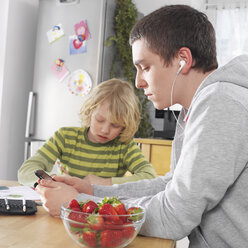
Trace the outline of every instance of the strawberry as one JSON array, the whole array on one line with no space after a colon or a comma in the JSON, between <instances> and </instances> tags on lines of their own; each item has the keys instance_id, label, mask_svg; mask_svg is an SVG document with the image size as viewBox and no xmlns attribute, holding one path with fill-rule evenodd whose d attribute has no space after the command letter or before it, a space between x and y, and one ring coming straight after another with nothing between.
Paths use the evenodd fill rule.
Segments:
<instances>
[{"instance_id":1,"label":"strawberry","mask_svg":"<svg viewBox=\"0 0 248 248\"><path fill-rule=\"evenodd\" d=\"M76 199L72 199L69 204L69 208L72 209L74 209L76 212L76 209L81 210L80 206L77 200Z\"/></svg>"},{"instance_id":2,"label":"strawberry","mask_svg":"<svg viewBox=\"0 0 248 248\"><path fill-rule=\"evenodd\" d=\"M104 203L108 203L112 205L115 209L118 215L126 215L126 209L123 203L116 197L108 198L106 196L102 202L104 205ZM126 223L126 217L122 216L120 217L124 223L125 221Z\"/></svg>"},{"instance_id":3,"label":"strawberry","mask_svg":"<svg viewBox=\"0 0 248 248\"><path fill-rule=\"evenodd\" d=\"M124 204L122 202L118 201L119 202L114 203L114 205L113 205L116 211L119 215L126 215L126 210Z\"/></svg>"},{"instance_id":4,"label":"strawberry","mask_svg":"<svg viewBox=\"0 0 248 248\"><path fill-rule=\"evenodd\" d=\"M97 207L98 209L98 206L94 201L88 200L90 201L85 202L82 207L82 211L86 213L91 213L89 214L93 213L93 212Z\"/></svg>"},{"instance_id":5,"label":"strawberry","mask_svg":"<svg viewBox=\"0 0 248 248\"><path fill-rule=\"evenodd\" d=\"M97 232L92 230L88 228L85 228L83 232L83 239L86 244L90 247L95 247L97 244Z\"/></svg>"},{"instance_id":6,"label":"strawberry","mask_svg":"<svg viewBox=\"0 0 248 248\"><path fill-rule=\"evenodd\" d=\"M134 227L129 225L129 223L124 223L123 229L122 232L123 238L128 239L129 239L134 235L135 229ZM126 224L126 228L125 226Z\"/></svg>"},{"instance_id":7,"label":"strawberry","mask_svg":"<svg viewBox=\"0 0 248 248\"><path fill-rule=\"evenodd\" d=\"M72 213L71 211L68 217L70 220L82 223L87 223L86 216L83 212L81 213L77 212L77 213L72 211ZM73 227L85 227L85 224L81 224L70 222L70 225Z\"/></svg>"},{"instance_id":8,"label":"strawberry","mask_svg":"<svg viewBox=\"0 0 248 248\"><path fill-rule=\"evenodd\" d=\"M143 211L141 208L137 207L130 207L127 211L127 215L131 215L132 216L128 217L128 220L131 221L137 221L141 219L142 218L142 214L138 214L138 213L142 213Z\"/></svg>"},{"instance_id":9,"label":"strawberry","mask_svg":"<svg viewBox=\"0 0 248 248\"><path fill-rule=\"evenodd\" d=\"M112 204L112 205L115 209L119 216L120 215L126 215L127 213L126 214L126 209L124 205L121 201L116 199ZM125 222L126 222L127 219L126 216L122 216L120 217L124 223Z\"/></svg>"},{"instance_id":10,"label":"strawberry","mask_svg":"<svg viewBox=\"0 0 248 248\"><path fill-rule=\"evenodd\" d=\"M120 219L114 207L109 203L105 203L99 207L99 214L103 215L107 215L110 217L105 217L106 220L110 220L114 222L119 222Z\"/></svg>"},{"instance_id":11,"label":"strawberry","mask_svg":"<svg viewBox=\"0 0 248 248\"><path fill-rule=\"evenodd\" d=\"M102 231L100 235L100 242L103 247L117 247L121 245L122 243L122 232L119 230L107 230L109 229Z\"/></svg>"},{"instance_id":12,"label":"strawberry","mask_svg":"<svg viewBox=\"0 0 248 248\"><path fill-rule=\"evenodd\" d=\"M87 221L91 229L92 228L94 230L100 230L104 229L104 220L102 216L98 214L91 214L91 215L87 217Z\"/></svg>"}]
</instances>

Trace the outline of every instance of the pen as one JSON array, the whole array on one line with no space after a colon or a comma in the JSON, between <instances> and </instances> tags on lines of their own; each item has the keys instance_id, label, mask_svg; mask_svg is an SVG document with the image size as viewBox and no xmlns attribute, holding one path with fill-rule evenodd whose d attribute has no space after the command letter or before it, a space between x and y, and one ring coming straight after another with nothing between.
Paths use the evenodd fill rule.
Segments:
<instances>
[{"instance_id":1,"label":"pen","mask_svg":"<svg viewBox=\"0 0 248 248\"><path fill-rule=\"evenodd\" d=\"M61 163L58 163L59 166L62 171L67 175L68 175L68 173L65 169Z\"/></svg>"},{"instance_id":2,"label":"pen","mask_svg":"<svg viewBox=\"0 0 248 248\"><path fill-rule=\"evenodd\" d=\"M23 197L22 201L23 203L23 212L26 212L26 201Z\"/></svg>"},{"instance_id":3,"label":"pen","mask_svg":"<svg viewBox=\"0 0 248 248\"><path fill-rule=\"evenodd\" d=\"M5 202L6 210L10 210L9 202L8 201L7 197L4 198Z\"/></svg>"}]
</instances>

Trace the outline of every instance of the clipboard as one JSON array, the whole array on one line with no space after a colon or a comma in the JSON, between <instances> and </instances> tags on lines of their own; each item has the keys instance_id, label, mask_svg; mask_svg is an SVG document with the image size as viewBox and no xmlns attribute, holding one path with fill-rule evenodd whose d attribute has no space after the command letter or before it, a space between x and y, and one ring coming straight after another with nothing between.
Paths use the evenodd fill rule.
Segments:
<instances>
[{"instance_id":1,"label":"clipboard","mask_svg":"<svg viewBox=\"0 0 248 248\"><path fill-rule=\"evenodd\" d=\"M0 199L0 215L34 215L37 211L36 203L34 201L30 200L26 200L25 203L25 207L24 209L23 200L19 200L7 199L8 207L6 204L6 199Z\"/></svg>"}]
</instances>

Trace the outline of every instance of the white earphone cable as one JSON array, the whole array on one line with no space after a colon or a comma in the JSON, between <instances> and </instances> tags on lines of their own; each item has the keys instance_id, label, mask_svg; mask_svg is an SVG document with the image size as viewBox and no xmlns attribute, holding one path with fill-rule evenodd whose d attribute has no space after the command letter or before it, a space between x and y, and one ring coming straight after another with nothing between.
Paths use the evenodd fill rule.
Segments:
<instances>
[{"instance_id":1,"label":"white earphone cable","mask_svg":"<svg viewBox=\"0 0 248 248\"><path fill-rule=\"evenodd\" d=\"M172 84L171 91L171 107L173 104L173 98L174 86L177 78L180 72L180 70L178 70L178 72L176 74ZM180 124L178 121L178 119L175 114L174 111L175 110L171 110L175 119L177 124L179 125L182 130L184 130L184 129Z\"/></svg>"},{"instance_id":2,"label":"white earphone cable","mask_svg":"<svg viewBox=\"0 0 248 248\"><path fill-rule=\"evenodd\" d=\"M175 83L179 74L181 70L184 65L180 64L180 67L176 74L172 84L171 91L171 107L173 104L173 94ZM176 149L174 145L173 147L173 152L172 150L173 156L173 160L174 162L172 163L175 163L174 167L176 167L177 162L176 153ZM171 110L176 121L176 122L180 128L184 131L184 129L179 122L178 119L175 114L173 110ZM183 132L182 133L182 134L176 137L178 138L183 135Z\"/></svg>"}]
</instances>

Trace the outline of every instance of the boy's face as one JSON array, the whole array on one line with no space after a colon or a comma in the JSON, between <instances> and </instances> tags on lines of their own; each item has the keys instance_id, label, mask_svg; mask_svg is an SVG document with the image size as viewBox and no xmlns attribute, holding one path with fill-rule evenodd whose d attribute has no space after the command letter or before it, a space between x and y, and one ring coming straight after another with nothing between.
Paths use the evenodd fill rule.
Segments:
<instances>
[{"instance_id":1,"label":"boy's face","mask_svg":"<svg viewBox=\"0 0 248 248\"><path fill-rule=\"evenodd\" d=\"M144 89L144 93L150 101L152 101L155 108L160 109L168 108L171 104L171 90L172 84L177 72L178 68L178 64L173 60L172 65L166 66L160 56L151 51L146 45L145 41L142 39L134 42L132 46L132 50L133 62L137 70L136 79L136 87ZM175 99L173 95L173 104L175 103Z\"/></svg>"},{"instance_id":2,"label":"boy's face","mask_svg":"<svg viewBox=\"0 0 248 248\"><path fill-rule=\"evenodd\" d=\"M108 119L109 107L109 102L105 101L94 110L91 117L90 124L90 128L88 134L88 136L89 140L95 143L99 143L103 144L108 142L114 139L119 136L120 132L121 132L123 127L122 126L111 123Z\"/></svg>"}]
</instances>

